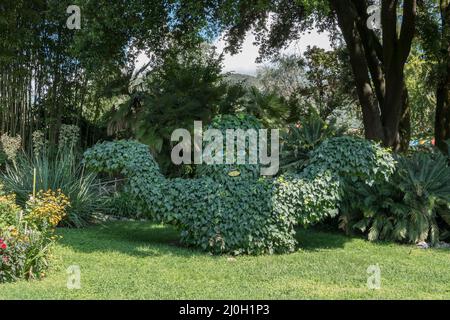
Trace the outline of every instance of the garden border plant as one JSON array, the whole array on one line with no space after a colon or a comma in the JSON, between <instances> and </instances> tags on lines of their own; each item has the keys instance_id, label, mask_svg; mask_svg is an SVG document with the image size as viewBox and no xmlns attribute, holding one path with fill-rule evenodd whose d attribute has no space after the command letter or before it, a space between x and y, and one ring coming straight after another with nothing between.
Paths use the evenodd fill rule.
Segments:
<instances>
[{"instance_id":1,"label":"garden border plant","mask_svg":"<svg viewBox=\"0 0 450 320\"><path fill-rule=\"evenodd\" d=\"M23 209L16 204L15 195L8 194L4 194L0 187L0 283L5 282L14 281L20 279L38 279L44 277L51 261L52 255L52 248L58 237L54 233L56 227L65 216L70 205L68 198L59 190L54 191L50 190L39 192L35 195L30 196Z\"/></svg>"}]
</instances>

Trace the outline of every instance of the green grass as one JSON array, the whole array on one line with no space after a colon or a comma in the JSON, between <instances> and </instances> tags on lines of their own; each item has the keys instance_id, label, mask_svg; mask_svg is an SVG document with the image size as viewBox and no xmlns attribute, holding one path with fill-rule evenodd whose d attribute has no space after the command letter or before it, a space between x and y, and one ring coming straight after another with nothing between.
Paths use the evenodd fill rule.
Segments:
<instances>
[{"instance_id":1,"label":"green grass","mask_svg":"<svg viewBox=\"0 0 450 320\"><path fill-rule=\"evenodd\" d=\"M312 230L301 230L297 233L301 248L293 254L255 257L243 256L232 259L226 256L213 256L200 252L180 247L177 242L177 232L171 228L144 222L118 222L81 229L62 229L58 232L63 236L54 253L59 259L47 278L40 281L20 282L0 285L0 299L352 299L431 298L450 299L450 251L433 249L421 250L414 247L394 244L374 244L358 238L351 238L338 234ZM370 264L378 264L381 269L382 282L380 290L369 290L366 284L368 275L366 271ZM67 277L66 268L70 265L79 265L81 269L81 290L69 290L66 286Z\"/></svg>"}]
</instances>

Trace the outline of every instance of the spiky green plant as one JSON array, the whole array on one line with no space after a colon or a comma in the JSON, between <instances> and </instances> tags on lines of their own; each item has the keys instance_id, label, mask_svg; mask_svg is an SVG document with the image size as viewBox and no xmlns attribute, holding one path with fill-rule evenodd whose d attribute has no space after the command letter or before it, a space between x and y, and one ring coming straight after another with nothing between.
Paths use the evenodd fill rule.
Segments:
<instances>
[{"instance_id":1,"label":"spiky green plant","mask_svg":"<svg viewBox=\"0 0 450 320\"><path fill-rule=\"evenodd\" d=\"M397 172L389 183L372 187L364 186L359 186L353 189L347 203L352 205L341 207L340 227L348 231L355 229L368 233L368 239L372 241L379 240L392 240L413 243L421 241L429 241L434 244L439 240L441 231L438 222L438 217L449 223L450 185L450 168L445 157L439 153L418 152L409 157L399 157Z\"/></svg>"},{"instance_id":2,"label":"spiky green plant","mask_svg":"<svg viewBox=\"0 0 450 320\"><path fill-rule=\"evenodd\" d=\"M433 242L439 241L439 230L436 220L436 209L439 204L450 203L450 170L446 158L439 153L434 154L424 153L418 153L409 158L402 158L399 162L399 178L398 185L400 189L404 194L404 202L409 207L409 211L400 222L404 227L408 229L408 240L412 242L429 238Z\"/></svg>"},{"instance_id":3,"label":"spiky green plant","mask_svg":"<svg viewBox=\"0 0 450 320\"><path fill-rule=\"evenodd\" d=\"M15 166L7 166L5 172L0 176L6 190L15 193L19 204L24 205L30 195L33 191L33 185L34 169L36 169L36 191L52 189L53 190L61 189L62 192L69 197L71 204L67 217L63 222L63 224L76 227L80 227L86 224L97 207L99 198L97 193L96 182L96 175L85 170L72 148L65 148L58 150L53 156L51 152L42 154L38 156L29 156L25 154L21 154L17 159Z\"/></svg>"},{"instance_id":4,"label":"spiky green plant","mask_svg":"<svg viewBox=\"0 0 450 320\"><path fill-rule=\"evenodd\" d=\"M291 170L298 171L308 158L308 153L326 139L344 134L346 128L337 126L334 120L327 122L322 119L317 113L312 110L309 116L302 118L299 125L289 125L287 131L282 134L282 141L281 158L282 168L286 170Z\"/></svg>"}]
</instances>

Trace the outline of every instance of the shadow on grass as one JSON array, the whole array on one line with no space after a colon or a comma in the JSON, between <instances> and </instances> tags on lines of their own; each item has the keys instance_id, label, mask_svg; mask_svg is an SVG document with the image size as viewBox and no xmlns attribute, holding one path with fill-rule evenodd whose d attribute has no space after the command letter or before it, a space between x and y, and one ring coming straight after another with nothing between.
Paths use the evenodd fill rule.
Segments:
<instances>
[{"instance_id":1,"label":"shadow on grass","mask_svg":"<svg viewBox=\"0 0 450 320\"><path fill-rule=\"evenodd\" d=\"M198 255L203 255L206 253L182 246L179 242L179 232L174 228L170 226L156 224L151 222L128 222L110 222L99 225L91 226L81 229L59 229L58 233L63 236L59 243L63 246L72 248L73 250L81 252L118 252L140 257L171 255L188 257Z\"/></svg>"},{"instance_id":2,"label":"shadow on grass","mask_svg":"<svg viewBox=\"0 0 450 320\"><path fill-rule=\"evenodd\" d=\"M157 224L150 222L128 222L121 221L92 226L80 229L58 229L58 233L64 237L58 243L76 252L87 253L119 253L142 258L168 256L186 258L207 256L213 259L220 259L222 256L212 256L205 252L195 248L184 247L179 242L179 231L170 226ZM359 236L347 236L337 230L328 228L324 229L320 226L307 229L297 228L296 238L298 242L298 249L309 251L317 251L331 249L343 249L348 242L361 241L361 246L369 245L368 241ZM404 245L400 246L391 242L374 242L369 246L403 248L411 253L416 250L421 250L412 245ZM448 255L449 249L429 249L429 253Z\"/></svg>"},{"instance_id":3,"label":"shadow on grass","mask_svg":"<svg viewBox=\"0 0 450 320\"><path fill-rule=\"evenodd\" d=\"M296 234L296 239L298 242L298 247L303 250L314 251L322 249L344 248L346 242L351 241L352 237L347 236L335 230L326 230L326 231L316 228L312 228L306 229L302 228L298 228Z\"/></svg>"},{"instance_id":4,"label":"shadow on grass","mask_svg":"<svg viewBox=\"0 0 450 320\"><path fill-rule=\"evenodd\" d=\"M133 256L143 257L168 255L184 257L199 256L204 256L209 254L198 249L186 247L179 243L179 231L171 226L157 224L150 222L137 222L123 222L109 222L104 224L92 226L81 229L59 229L58 233L64 237L59 241L61 245L72 249L79 252L118 252ZM343 248L346 242L351 240L351 238L335 231L325 231L314 229L297 229L296 238L300 249L313 251L322 249Z\"/></svg>"},{"instance_id":5,"label":"shadow on grass","mask_svg":"<svg viewBox=\"0 0 450 320\"><path fill-rule=\"evenodd\" d=\"M353 241L361 241L362 245L369 245L379 247L393 247L402 248L409 251L410 254L414 250L420 250L415 245L404 243L400 243L386 240L370 241L362 234L355 233L350 235L347 235L343 232L329 225L322 224L306 229L297 229L296 238L298 242L298 247L305 250L312 251L323 249L344 248L346 243ZM440 251L440 249L432 249L436 251ZM441 251L445 252L445 248Z\"/></svg>"}]
</instances>

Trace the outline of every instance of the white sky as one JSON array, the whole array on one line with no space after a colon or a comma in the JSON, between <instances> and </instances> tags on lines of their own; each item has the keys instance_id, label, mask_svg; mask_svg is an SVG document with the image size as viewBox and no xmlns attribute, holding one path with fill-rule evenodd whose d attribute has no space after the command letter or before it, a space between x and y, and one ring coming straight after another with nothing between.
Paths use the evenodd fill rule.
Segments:
<instances>
[{"instance_id":1,"label":"white sky","mask_svg":"<svg viewBox=\"0 0 450 320\"><path fill-rule=\"evenodd\" d=\"M242 50L241 53L231 56L230 54L226 54L224 58L224 72L232 72L251 75L255 75L258 67L262 65L255 62L255 60L258 56L258 47L253 44L255 40L254 35L248 32L242 46ZM325 49L330 50L331 48L328 36L328 33L319 33L315 30L312 30L311 33L306 33L300 37L300 38L297 42L293 42L283 53L294 53L301 54L306 50L307 46L316 46ZM221 53L225 46L225 41L221 38L214 44L217 48L217 52Z\"/></svg>"},{"instance_id":2,"label":"white sky","mask_svg":"<svg viewBox=\"0 0 450 320\"><path fill-rule=\"evenodd\" d=\"M231 72L251 75L255 75L258 67L263 65L261 64L257 64L255 61L258 56L258 46L254 46L255 36L249 31L243 43L241 52L233 56L227 53L224 57L224 72ZM292 43L283 53L294 53L301 54L306 50L307 46L316 46L328 50L331 48L327 32L319 34L316 30L312 30L310 33L306 33L300 37L298 41ZM140 54L137 59L136 69L144 65L150 59L144 54ZM218 53L222 53L225 46L225 42L222 38L224 37L220 37L214 44L216 47Z\"/></svg>"}]
</instances>

